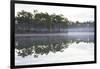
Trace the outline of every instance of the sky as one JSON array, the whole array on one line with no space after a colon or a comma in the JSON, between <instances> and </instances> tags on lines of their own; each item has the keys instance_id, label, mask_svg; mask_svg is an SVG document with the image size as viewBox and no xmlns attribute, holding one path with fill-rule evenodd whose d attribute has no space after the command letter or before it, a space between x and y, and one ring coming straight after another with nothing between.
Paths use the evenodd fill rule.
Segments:
<instances>
[{"instance_id":1,"label":"sky","mask_svg":"<svg viewBox=\"0 0 100 69\"><path fill-rule=\"evenodd\" d=\"M21 10L25 10L25 11L33 13L34 10L38 10L38 12L44 12L45 13L46 12L50 14L56 13L54 14L59 15L60 14L64 15L64 17L68 18L69 21L75 21L73 22L78 21L82 22L89 21L94 21L94 8L85 8L81 7L83 8L79 7L69 7L65 6L67 7L61 6L56 6L42 5L37 5L23 4L15 4L15 17L18 11L19 13Z\"/></svg>"}]
</instances>

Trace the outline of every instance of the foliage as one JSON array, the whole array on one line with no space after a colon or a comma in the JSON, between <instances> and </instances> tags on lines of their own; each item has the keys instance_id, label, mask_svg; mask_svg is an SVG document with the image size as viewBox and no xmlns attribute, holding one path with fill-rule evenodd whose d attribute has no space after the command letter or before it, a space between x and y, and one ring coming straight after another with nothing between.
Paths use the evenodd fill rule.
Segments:
<instances>
[{"instance_id":1,"label":"foliage","mask_svg":"<svg viewBox=\"0 0 100 69\"><path fill-rule=\"evenodd\" d=\"M44 32L42 33L46 32L44 33L48 32L46 33L50 32L48 33L52 32L50 33L54 32L52 33L57 32L68 32L64 29L73 28L78 28L76 27L80 28L79 27L85 28L83 27L90 27L88 26L93 27L94 26L94 22L89 21L85 22L80 22L78 21L74 22L70 21L65 17L61 14L59 15L54 14L56 13L50 14L49 14L46 12L39 12L36 10L35 9L33 13L24 11L23 9L22 11L18 12L15 18L16 21L15 22L16 26L15 24L15 32L18 33L40 33Z\"/></svg>"},{"instance_id":2,"label":"foliage","mask_svg":"<svg viewBox=\"0 0 100 69\"><path fill-rule=\"evenodd\" d=\"M62 15L51 14L51 15L46 12L45 13L41 12L40 13L36 10L34 10L33 14L29 12L27 12L23 10L20 12L18 12L15 18L18 23L16 23L17 25L16 26L16 30L19 31L20 30L26 32L24 31L26 27L26 30L32 31L29 29L33 28L35 30L31 30L35 32L36 31L38 31L35 29L39 28L37 29L45 29L49 32L53 32L54 29L58 29L59 33L60 31L60 29L63 28L67 27L68 21L69 20Z\"/></svg>"}]
</instances>

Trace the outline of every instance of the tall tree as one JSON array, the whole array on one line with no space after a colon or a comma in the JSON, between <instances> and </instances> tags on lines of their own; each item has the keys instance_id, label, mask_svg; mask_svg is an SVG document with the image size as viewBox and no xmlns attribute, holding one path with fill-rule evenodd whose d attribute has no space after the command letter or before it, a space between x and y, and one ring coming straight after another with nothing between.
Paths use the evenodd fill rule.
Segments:
<instances>
[{"instance_id":1,"label":"tall tree","mask_svg":"<svg viewBox=\"0 0 100 69\"><path fill-rule=\"evenodd\" d=\"M17 13L16 19L21 23L22 23L25 22L23 23L30 22L32 19L33 14L29 12L27 12L23 10L22 11Z\"/></svg>"}]
</instances>

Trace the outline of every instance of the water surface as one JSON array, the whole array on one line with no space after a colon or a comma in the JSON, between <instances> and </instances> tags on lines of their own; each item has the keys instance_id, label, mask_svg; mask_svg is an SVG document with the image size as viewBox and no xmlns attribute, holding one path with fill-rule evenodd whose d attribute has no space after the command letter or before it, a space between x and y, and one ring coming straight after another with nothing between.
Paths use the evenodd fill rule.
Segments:
<instances>
[{"instance_id":1,"label":"water surface","mask_svg":"<svg viewBox=\"0 0 100 69\"><path fill-rule=\"evenodd\" d=\"M56 63L69 62L74 62L89 61L93 61L94 59L94 33L92 32L71 32L67 33L63 33L49 34L40 34L36 35L32 34L28 35L16 35L15 38L15 65L29 65L33 64L31 65L38 64Z\"/></svg>"}]
</instances>

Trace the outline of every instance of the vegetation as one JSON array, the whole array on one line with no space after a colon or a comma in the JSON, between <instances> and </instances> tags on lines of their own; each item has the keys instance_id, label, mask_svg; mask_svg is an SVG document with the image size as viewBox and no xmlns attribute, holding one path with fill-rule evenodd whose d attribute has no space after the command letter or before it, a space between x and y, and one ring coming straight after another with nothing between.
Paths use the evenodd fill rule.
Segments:
<instances>
[{"instance_id":1,"label":"vegetation","mask_svg":"<svg viewBox=\"0 0 100 69\"><path fill-rule=\"evenodd\" d=\"M18 12L15 18L15 25L16 23L15 28L15 33L43 33L41 32L45 33L43 32L47 33L45 32L49 33L47 32L51 33L54 32L52 33L57 32L68 32L64 30L70 27L79 27L86 26L88 24L92 24L92 26L94 26L93 23L95 22L88 22L80 23L79 21L73 22L70 21L65 17L61 14L60 15L52 14L51 15L46 12L45 13L41 12L39 12L36 10L35 9L33 13L27 12L23 10L19 12Z\"/></svg>"},{"instance_id":2,"label":"vegetation","mask_svg":"<svg viewBox=\"0 0 100 69\"><path fill-rule=\"evenodd\" d=\"M16 32L43 32L41 31L49 32L53 32L55 29L56 33L57 31L60 32L60 28L65 28L66 27L68 23L68 19L66 18L62 15L51 14L51 15L46 12L44 13L40 12L40 14L36 9L33 14L29 12L27 12L23 10L20 12L19 11L16 17L15 16L16 24Z\"/></svg>"}]
</instances>

